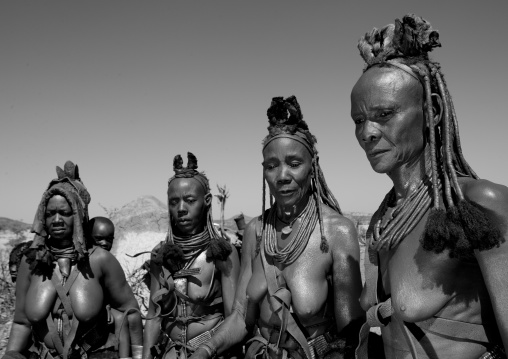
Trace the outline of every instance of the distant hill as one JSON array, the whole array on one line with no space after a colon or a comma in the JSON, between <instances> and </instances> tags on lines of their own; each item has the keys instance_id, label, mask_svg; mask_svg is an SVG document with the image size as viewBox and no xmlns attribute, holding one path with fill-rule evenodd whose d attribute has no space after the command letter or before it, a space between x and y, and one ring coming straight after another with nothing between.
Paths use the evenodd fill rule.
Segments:
<instances>
[{"instance_id":1,"label":"distant hill","mask_svg":"<svg viewBox=\"0 0 508 359\"><path fill-rule=\"evenodd\" d=\"M24 231L30 229L31 225L23 222L3 217L0 217L0 231L9 231L17 233L18 232Z\"/></svg>"}]
</instances>

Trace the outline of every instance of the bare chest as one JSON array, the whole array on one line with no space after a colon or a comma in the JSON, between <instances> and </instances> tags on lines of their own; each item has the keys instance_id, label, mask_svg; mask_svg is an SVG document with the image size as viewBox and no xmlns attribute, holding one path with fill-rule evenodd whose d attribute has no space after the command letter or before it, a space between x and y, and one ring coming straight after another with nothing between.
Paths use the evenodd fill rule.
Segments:
<instances>
[{"instance_id":1,"label":"bare chest","mask_svg":"<svg viewBox=\"0 0 508 359\"><path fill-rule=\"evenodd\" d=\"M414 230L393 250L380 252L380 272L382 276L382 290L386 296L391 296L394 310L404 321L414 322L424 320L439 313L446 317L456 317L457 313L462 311L462 315L475 315L479 308L479 299L486 295L480 270L475 262L467 262L450 258L447 250L439 254L422 249L420 241L424 229L426 216ZM464 313L466 307L469 314Z\"/></svg>"},{"instance_id":2,"label":"bare chest","mask_svg":"<svg viewBox=\"0 0 508 359\"><path fill-rule=\"evenodd\" d=\"M62 300L68 303L67 307L71 312L65 311L69 317L74 317L81 322L88 322L97 316L105 304L103 291L98 279L94 277L85 278L82 274L78 274L72 284L69 288L62 288L59 294L52 280L46 277L38 276L33 277L27 293L26 306L26 313L29 320L33 323L37 323L47 319L50 313L57 316L64 309L64 305L58 305ZM60 294L61 300L58 300Z\"/></svg>"}]
</instances>

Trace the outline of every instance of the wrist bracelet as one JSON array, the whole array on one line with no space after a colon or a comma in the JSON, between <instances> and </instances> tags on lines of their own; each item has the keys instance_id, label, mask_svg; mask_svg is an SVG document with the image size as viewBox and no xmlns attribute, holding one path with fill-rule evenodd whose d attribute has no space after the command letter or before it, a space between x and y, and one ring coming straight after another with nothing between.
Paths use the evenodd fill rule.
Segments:
<instances>
[{"instance_id":1,"label":"wrist bracelet","mask_svg":"<svg viewBox=\"0 0 508 359\"><path fill-rule=\"evenodd\" d=\"M142 359L143 350L143 346L141 345L131 345L131 351L132 359Z\"/></svg>"},{"instance_id":2,"label":"wrist bracelet","mask_svg":"<svg viewBox=\"0 0 508 359\"><path fill-rule=\"evenodd\" d=\"M202 344L198 347L198 349L202 349L206 351L211 359L214 359L216 356L217 352L217 348L209 341Z\"/></svg>"}]
</instances>

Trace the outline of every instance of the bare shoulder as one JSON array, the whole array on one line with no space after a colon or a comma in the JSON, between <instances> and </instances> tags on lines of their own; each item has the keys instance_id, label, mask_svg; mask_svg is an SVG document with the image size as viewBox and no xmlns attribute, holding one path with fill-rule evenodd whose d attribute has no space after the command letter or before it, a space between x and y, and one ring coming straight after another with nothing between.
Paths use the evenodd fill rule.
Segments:
<instances>
[{"instance_id":1,"label":"bare shoulder","mask_svg":"<svg viewBox=\"0 0 508 359\"><path fill-rule=\"evenodd\" d=\"M90 263L92 268L100 268L101 272L104 274L111 272L116 272L114 271L122 270L120 264L115 256L108 251L100 247L96 247L93 251L90 256Z\"/></svg>"},{"instance_id":2,"label":"bare shoulder","mask_svg":"<svg viewBox=\"0 0 508 359\"><path fill-rule=\"evenodd\" d=\"M487 209L497 212L500 210L508 207L508 187L483 179L476 180L468 178L468 179L461 179L461 187L464 193L465 198L468 200L476 203Z\"/></svg>"},{"instance_id":3,"label":"bare shoulder","mask_svg":"<svg viewBox=\"0 0 508 359\"><path fill-rule=\"evenodd\" d=\"M359 244L358 242L356 226L351 220L325 205L322 205L323 221L325 228L325 234L329 243L333 249L348 253L359 251Z\"/></svg>"},{"instance_id":4,"label":"bare shoulder","mask_svg":"<svg viewBox=\"0 0 508 359\"><path fill-rule=\"evenodd\" d=\"M245 228L242 243L242 257L247 256L245 255L252 256L256 247L257 239L257 235L261 228L260 223L261 225L261 218L262 217L258 216L249 221Z\"/></svg>"}]
</instances>

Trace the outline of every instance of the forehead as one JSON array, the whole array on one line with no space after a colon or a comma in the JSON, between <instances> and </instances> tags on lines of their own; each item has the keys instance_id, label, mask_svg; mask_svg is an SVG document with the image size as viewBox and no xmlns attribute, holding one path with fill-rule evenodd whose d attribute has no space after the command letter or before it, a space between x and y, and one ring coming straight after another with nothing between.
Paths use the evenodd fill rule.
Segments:
<instances>
[{"instance_id":1,"label":"forehead","mask_svg":"<svg viewBox=\"0 0 508 359\"><path fill-rule=\"evenodd\" d=\"M57 207L61 208L66 207L70 207L70 205L66 199L63 196L59 195L54 195L49 199L47 203L47 207Z\"/></svg>"},{"instance_id":2,"label":"forehead","mask_svg":"<svg viewBox=\"0 0 508 359\"><path fill-rule=\"evenodd\" d=\"M276 158L283 159L289 157L297 157L310 160L312 159L311 155L307 148L304 145L297 141L289 138L277 138L269 143L263 150L263 156L265 160L272 158Z\"/></svg>"},{"instance_id":3,"label":"forehead","mask_svg":"<svg viewBox=\"0 0 508 359\"><path fill-rule=\"evenodd\" d=\"M393 101L404 103L423 100L423 87L419 81L400 69L390 66L385 67L373 67L366 71L360 78L355 85L352 91L351 96L352 101L359 100L374 102Z\"/></svg>"},{"instance_id":4,"label":"forehead","mask_svg":"<svg viewBox=\"0 0 508 359\"><path fill-rule=\"evenodd\" d=\"M180 196L184 195L203 196L206 194L204 189L200 182L193 178L176 178L169 183L168 190L168 196Z\"/></svg>"}]
</instances>

